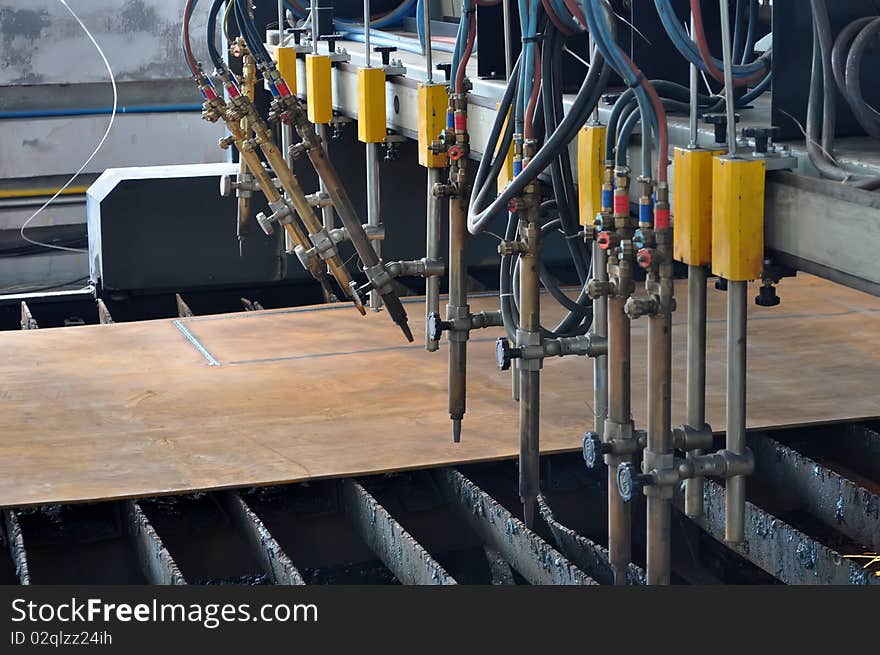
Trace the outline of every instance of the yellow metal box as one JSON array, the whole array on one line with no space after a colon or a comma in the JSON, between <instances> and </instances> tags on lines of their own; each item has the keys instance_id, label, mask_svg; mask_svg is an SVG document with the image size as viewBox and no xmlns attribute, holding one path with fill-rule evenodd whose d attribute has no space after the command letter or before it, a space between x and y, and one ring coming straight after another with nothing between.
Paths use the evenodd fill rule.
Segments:
<instances>
[{"instance_id":1,"label":"yellow metal box","mask_svg":"<svg viewBox=\"0 0 880 655\"><path fill-rule=\"evenodd\" d=\"M419 165L430 168L440 168L446 166L447 158L444 153L434 154L429 149L430 144L440 136L446 126L446 115L448 104L448 91L445 84L419 84L417 93L418 111L418 147Z\"/></svg>"},{"instance_id":2,"label":"yellow metal box","mask_svg":"<svg viewBox=\"0 0 880 655\"><path fill-rule=\"evenodd\" d=\"M596 216L602 209L601 197L604 172L604 156L607 128L602 125L585 125L578 133L577 150L579 213L580 225L593 225Z\"/></svg>"},{"instance_id":3,"label":"yellow metal box","mask_svg":"<svg viewBox=\"0 0 880 655\"><path fill-rule=\"evenodd\" d=\"M733 281L749 281L759 277L763 268L764 242L764 199L766 166L765 161L725 157L715 157L713 161L712 208L712 273Z\"/></svg>"},{"instance_id":4,"label":"yellow metal box","mask_svg":"<svg viewBox=\"0 0 880 655\"><path fill-rule=\"evenodd\" d=\"M296 52L293 47L276 47L277 68L292 93L297 95L297 67Z\"/></svg>"},{"instance_id":5,"label":"yellow metal box","mask_svg":"<svg viewBox=\"0 0 880 655\"><path fill-rule=\"evenodd\" d=\"M333 116L332 101L332 66L329 56L308 54L306 58L306 88L307 112L309 121L316 124L325 124L330 122Z\"/></svg>"},{"instance_id":6,"label":"yellow metal box","mask_svg":"<svg viewBox=\"0 0 880 655\"><path fill-rule=\"evenodd\" d=\"M386 135L386 118L385 73L382 68L359 68L357 73L358 81L358 139L364 143L377 143L384 142Z\"/></svg>"},{"instance_id":7,"label":"yellow metal box","mask_svg":"<svg viewBox=\"0 0 880 655\"><path fill-rule=\"evenodd\" d=\"M674 148L673 202L674 226L674 259L690 265L703 267L712 263L712 180L713 158L723 152L700 149Z\"/></svg>"}]
</instances>

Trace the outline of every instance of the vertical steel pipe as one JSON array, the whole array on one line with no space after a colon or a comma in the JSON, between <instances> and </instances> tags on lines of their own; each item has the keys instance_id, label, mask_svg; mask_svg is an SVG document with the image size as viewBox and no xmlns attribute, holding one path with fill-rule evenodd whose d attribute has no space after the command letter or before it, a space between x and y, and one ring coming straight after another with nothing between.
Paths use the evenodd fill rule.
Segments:
<instances>
[{"instance_id":1,"label":"vertical steel pipe","mask_svg":"<svg viewBox=\"0 0 880 655\"><path fill-rule=\"evenodd\" d=\"M686 403L687 425L696 429L702 429L705 424L706 362L707 294L706 290L707 274L705 267L691 265L688 269L688 302ZM685 514L693 519L703 514L703 477L696 477L685 481ZM703 454L699 449L686 453L689 459Z\"/></svg>"},{"instance_id":2,"label":"vertical steel pipe","mask_svg":"<svg viewBox=\"0 0 880 655\"><path fill-rule=\"evenodd\" d=\"M285 163L291 171L294 169L293 157L289 151L293 143L293 135L294 129L292 125L281 123L281 129L282 145L281 152L284 153ZM292 253L294 246L289 234L285 231L285 250Z\"/></svg>"},{"instance_id":3,"label":"vertical steel pipe","mask_svg":"<svg viewBox=\"0 0 880 655\"><path fill-rule=\"evenodd\" d=\"M426 256L428 260L439 260L441 256L441 204L434 192L434 186L440 182L440 169L429 167L427 171L427 213L426 240ZM425 311L426 317L433 313L439 315L439 299L440 277L436 276L428 276L426 280L426 306ZM426 350L431 352L439 350L439 342L432 339L426 321Z\"/></svg>"},{"instance_id":4,"label":"vertical steel pipe","mask_svg":"<svg viewBox=\"0 0 880 655\"><path fill-rule=\"evenodd\" d=\"M631 346L630 321L624 311L626 297L614 294L608 298L608 406L609 422L620 425L628 424L631 414L630 401L630 368ZM606 458L608 479L608 521L609 561L613 571L616 584L625 584L627 568L631 560L631 514L629 504L623 501L617 490L617 466L628 458L610 454ZM603 437L608 440L607 431Z\"/></svg>"},{"instance_id":5,"label":"vertical steel pipe","mask_svg":"<svg viewBox=\"0 0 880 655\"><path fill-rule=\"evenodd\" d=\"M726 404L726 449L736 454L745 454L746 406L747 282L729 280L727 294L727 381ZM736 156L736 126L734 112L734 91L733 87L729 0L720 0L726 107L728 120L728 150L731 157ZM725 541L729 544L740 544L744 537L745 491L745 476L734 476L726 479L725 528Z\"/></svg>"},{"instance_id":6,"label":"vertical steel pipe","mask_svg":"<svg viewBox=\"0 0 880 655\"><path fill-rule=\"evenodd\" d=\"M746 450L746 389L747 307L748 283L743 281L729 281L727 295L727 340L726 449L736 454L744 454ZM744 536L745 494L745 476L732 476L726 480L725 527L725 541L730 544L740 544Z\"/></svg>"},{"instance_id":7,"label":"vertical steel pipe","mask_svg":"<svg viewBox=\"0 0 880 655\"><path fill-rule=\"evenodd\" d=\"M519 436L520 440L519 487L523 510L523 520L527 527L533 528L537 510L537 500L540 490L539 429L540 415L540 359L520 360ZM529 209L524 239L526 247L519 260L519 288L521 321L517 336L518 347L541 345L540 321L539 272L540 227L538 223L537 190L533 190L532 205Z\"/></svg>"},{"instance_id":8,"label":"vertical steel pipe","mask_svg":"<svg viewBox=\"0 0 880 655\"><path fill-rule=\"evenodd\" d=\"M278 46L280 47L284 45L285 22L285 15L284 0L278 0L277 4L278 20Z\"/></svg>"},{"instance_id":9,"label":"vertical steel pipe","mask_svg":"<svg viewBox=\"0 0 880 655\"><path fill-rule=\"evenodd\" d=\"M366 143L366 178L367 200L367 224L372 227L379 227L381 223L380 179L378 143ZM382 306L382 301L378 292L374 290L370 292L370 305L373 311L379 311ZM377 256L381 258L381 240L373 240L372 244Z\"/></svg>"},{"instance_id":10,"label":"vertical steel pipe","mask_svg":"<svg viewBox=\"0 0 880 655\"><path fill-rule=\"evenodd\" d=\"M697 66L691 62L689 70L689 94L690 102L689 125L689 148L696 148L698 144L698 114L699 110L698 103L698 75ZM690 33L694 35L695 29L695 23L693 15L691 14L690 28Z\"/></svg>"},{"instance_id":11,"label":"vertical steel pipe","mask_svg":"<svg viewBox=\"0 0 880 655\"><path fill-rule=\"evenodd\" d=\"M512 17L510 4L512 0L502 0L502 11L504 36L504 41L505 69L506 79L509 80L514 65L511 38L510 34Z\"/></svg>"},{"instance_id":12,"label":"vertical steel pipe","mask_svg":"<svg viewBox=\"0 0 880 655\"><path fill-rule=\"evenodd\" d=\"M665 468L671 465L672 453L671 420L671 312L663 310L657 314L649 317L648 403L646 464L651 467L659 466ZM671 493L667 495L665 487L651 487L646 490L647 500L647 583L651 585L668 585L670 581L671 551Z\"/></svg>"},{"instance_id":13,"label":"vertical steel pipe","mask_svg":"<svg viewBox=\"0 0 880 655\"><path fill-rule=\"evenodd\" d=\"M604 425L608 415L608 355L601 355L593 359L593 382L594 392L593 396L594 414L594 431L601 438L604 434ZM608 337L608 300L607 295L602 295L593 301L593 333L600 337ZM598 243L594 238L592 246L593 275L596 280L608 281L606 252L599 247Z\"/></svg>"},{"instance_id":14,"label":"vertical steel pipe","mask_svg":"<svg viewBox=\"0 0 880 655\"><path fill-rule=\"evenodd\" d=\"M430 0L423 0L424 35L425 39L425 44L424 53L426 65L426 78L427 84L433 84L433 57L432 44L431 13ZM510 0L503 0L507 2Z\"/></svg>"},{"instance_id":15,"label":"vertical steel pipe","mask_svg":"<svg viewBox=\"0 0 880 655\"><path fill-rule=\"evenodd\" d=\"M447 308L447 321L469 317L469 308L467 300L467 207L466 200L459 191L450 196L449 207L449 294ZM456 443L460 441L461 425L466 409L466 383L468 330L447 330L449 342L448 369L449 414L453 424L453 436Z\"/></svg>"}]
</instances>

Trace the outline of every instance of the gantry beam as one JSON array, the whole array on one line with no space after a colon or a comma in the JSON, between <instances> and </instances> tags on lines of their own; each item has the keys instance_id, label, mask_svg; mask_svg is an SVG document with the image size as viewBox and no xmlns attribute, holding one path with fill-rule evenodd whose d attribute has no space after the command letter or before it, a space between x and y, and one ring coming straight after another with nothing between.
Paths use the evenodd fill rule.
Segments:
<instances>
[{"instance_id":1,"label":"gantry beam","mask_svg":"<svg viewBox=\"0 0 880 655\"><path fill-rule=\"evenodd\" d=\"M768 250L777 254L783 263L849 286L880 295L880 259L875 256L872 246L880 237L880 201L877 194L850 188L839 183L787 173L772 173L767 179L765 214L765 243ZM426 77L422 58L400 52L407 70L406 75L389 77L386 84L388 104L396 109L388 114L387 127L411 139L416 139L418 126L417 84ZM476 158L482 157L504 88L504 83L472 77L473 89L468 95L468 123L471 151ZM358 114L357 68L361 65L362 55L359 47L351 51L351 62L337 64L334 68L332 96L335 110L354 119ZM690 138L687 117L670 116L669 137L671 146L686 146ZM880 166L850 155L844 158L855 162L860 172L879 174ZM797 143L788 154L804 164L800 168L809 170L806 148ZM741 126L760 125L764 115L759 111L754 117L744 116ZM606 122L612 107L600 102L599 115L601 121ZM708 130L701 126L701 143L712 143L713 139ZM562 101L566 112L574 96L566 95ZM300 79L305 79L304 61L298 61ZM572 149L572 167L576 166L577 157Z\"/></svg>"}]
</instances>

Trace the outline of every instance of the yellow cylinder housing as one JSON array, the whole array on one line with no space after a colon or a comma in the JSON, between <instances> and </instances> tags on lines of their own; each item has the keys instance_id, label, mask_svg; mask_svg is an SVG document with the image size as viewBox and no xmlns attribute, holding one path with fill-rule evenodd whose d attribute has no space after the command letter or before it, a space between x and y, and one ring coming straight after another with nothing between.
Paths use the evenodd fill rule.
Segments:
<instances>
[{"instance_id":1,"label":"yellow cylinder housing","mask_svg":"<svg viewBox=\"0 0 880 655\"><path fill-rule=\"evenodd\" d=\"M749 281L759 277L763 269L764 243L764 204L766 163L759 159L743 159L725 156L714 158L712 178L712 273L732 281Z\"/></svg>"},{"instance_id":2,"label":"yellow cylinder housing","mask_svg":"<svg viewBox=\"0 0 880 655\"><path fill-rule=\"evenodd\" d=\"M674 258L689 265L702 266L712 264L712 179L713 159L723 151L683 148L674 148L673 208L674 218Z\"/></svg>"},{"instance_id":3,"label":"yellow cylinder housing","mask_svg":"<svg viewBox=\"0 0 880 655\"><path fill-rule=\"evenodd\" d=\"M332 65L329 55L306 54L306 89L307 113L309 121L315 124L325 124L330 122L333 116L332 99Z\"/></svg>"},{"instance_id":4,"label":"yellow cylinder housing","mask_svg":"<svg viewBox=\"0 0 880 655\"><path fill-rule=\"evenodd\" d=\"M448 102L448 93L447 86L443 84L429 84L419 83L417 91L418 113L418 156L420 165L429 168L441 168L447 165L447 156L443 153L432 153L429 147L434 140L438 139L446 124L446 114Z\"/></svg>"},{"instance_id":5,"label":"yellow cylinder housing","mask_svg":"<svg viewBox=\"0 0 880 655\"><path fill-rule=\"evenodd\" d=\"M578 132L577 147L578 188L580 225L593 225L597 214L602 210L601 196L604 172L604 156L607 128L602 125L586 125Z\"/></svg>"},{"instance_id":6,"label":"yellow cylinder housing","mask_svg":"<svg viewBox=\"0 0 880 655\"><path fill-rule=\"evenodd\" d=\"M296 52L294 48L285 46L276 48L277 69L293 94L297 94L297 65Z\"/></svg>"},{"instance_id":7,"label":"yellow cylinder housing","mask_svg":"<svg viewBox=\"0 0 880 655\"><path fill-rule=\"evenodd\" d=\"M362 68L358 69L357 75L358 85L358 139L364 143L377 143L384 142L386 135L386 106L385 85L386 77L383 68Z\"/></svg>"},{"instance_id":8,"label":"yellow cylinder housing","mask_svg":"<svg viewBox=\"0 0 880 655\"><path fill-rule=\"evenodd\" d=\"M505 156L504 163L499 173L497 180L497 193L502 193L506 187L510 184L513 179L513 166L514 150L512 142ZM510 119L510 112L509 110L503 124L502 130L502 134L506 131L508 122ZM500 105L500 103L496 103L496 110Z\"/></svg>"}]
</instances>

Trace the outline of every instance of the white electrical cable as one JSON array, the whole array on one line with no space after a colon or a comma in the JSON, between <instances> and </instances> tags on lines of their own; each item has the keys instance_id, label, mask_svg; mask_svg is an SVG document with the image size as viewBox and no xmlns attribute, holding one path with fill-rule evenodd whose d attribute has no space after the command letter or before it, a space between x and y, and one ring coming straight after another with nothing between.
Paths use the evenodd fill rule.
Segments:
<instances>
[{"instance_id":1,"label":"white electrical cable","mask_svg":"<svg viewBox=\"0 0 880 655\"><path fill-rule=\"evenodd\" d=\"M68 4L66 0L58 0L78 23L98 52L108 72L113 92L113 107L108 125L101 139L89 157L61 188L29 217L22 225L20 229L20 235L23 240L34 245L57 250L80 253L88 253L88 250L61 246L37 241L26 236L25 231L30 223L47 207L63 193L88 166L103 146L113 126L117 112L118 104L118 95L115 77L107 57L94 37L83 22Z\"/></svg>"}]
</instances>

